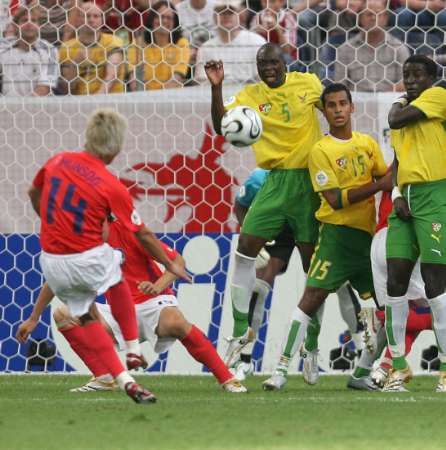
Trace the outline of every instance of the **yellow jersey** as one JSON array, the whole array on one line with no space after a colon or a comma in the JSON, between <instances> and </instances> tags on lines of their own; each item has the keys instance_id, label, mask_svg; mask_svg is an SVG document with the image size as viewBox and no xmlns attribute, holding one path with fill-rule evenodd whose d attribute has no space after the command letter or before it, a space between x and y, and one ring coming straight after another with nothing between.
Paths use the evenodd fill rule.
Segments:
<instances>
[{"instance_id":1,"label":"yellow jersey","mask_svg":"<svg viewBox=\"0 0 446 450\"><path fill-rule=\"evenodd\" d=\"M323 191L336 188L349 190L373 182L374 177L383 176L387 171L382 152L377 142L368 135L357 132L353 132L352 138L348 140L341 140L329 135L322 138L311 150L309 158L309 167L312 183L315 191L320 193L321 205L315 216L320 222L346 226L359 229L368 232L373 235L376 222L375 200L374 196L337 210L333 209L322 194Z\"/></svg>"},{"instance_id":2,"label":"yellow jersey","mask_svg":"<svg viewBox=\"0 0 446 450\"><path fill-rule=\"evenodd\" d=\"M270 88L263 82L245 86L236 96L229 99L225 102L225 109L230 109L239 105L249 106L259 113L263 124L263 132L260 140L252 145L256 158L257 166L264 169L285 169L308 168L308 155L312 147L322 136L316 107L320 106L320 98L322 91L322 84L316 75L307 73L292 72L286 74L286 82L278 88Z\"/></svg>"},{"instance_id":3,"label":"yellow jersey","mask_svg":"<svg viewBox=\"0 0 446 450\"><path fill-rule=\"evenodd\" d=\"M391 143L399 163L397 184L401 187L407 184L428 182L446 179L446 89L442 87L433 87L424 91L417 99L413 100L410 104L424 113L427 117L397 130L391 130Z\"/></svg>"},{"instance_id":4,"label":"yellow jersey","mask_svg":"<svg viewBox=\"0 0 446 450\"><path fill-rule=\"evenodd\" d=\"M79 40L75 38L62 43L59 52L59 61L61 65L68 63L74 64L78 67L79 79L76 80L76 88L73 94L78 95L96 94L101 88L106 72L106 67L109 56L116 52L123 52L123 40L110 34L101 33L98 42L90 46L83 45ZM113 84L109 92L116 93L125 91L125 87L124 82L125 78L126 66L124 62L119 66L117 79ZM78 63L83 53L85 57Z\"/></svg>"},{"instance_id":5,"label":"yellow jersey","mask_svg":"<svg viewBox=\"0 0 446 450\"><path fill-rule=\"evenodd\" d=\"M166 82L172 79L175 73L179 73L185 78L189 70L190 51L188 39L181 37L176 44L170 44L165 47L160 47L155 44L151 44L142 49L136 46L130 46L128 54L129 69L134 71L134 75L137 82L137 89L142 90L163 89Z\"/></svg>"}]
</instances>

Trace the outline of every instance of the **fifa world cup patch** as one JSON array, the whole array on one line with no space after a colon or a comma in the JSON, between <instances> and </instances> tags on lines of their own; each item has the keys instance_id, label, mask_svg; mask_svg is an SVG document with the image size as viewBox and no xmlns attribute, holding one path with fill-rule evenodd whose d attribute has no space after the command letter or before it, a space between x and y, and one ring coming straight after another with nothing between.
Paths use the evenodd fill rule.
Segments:
<instances>
[{"instance_id":1,"label":"fifa world cup patch","mask_svg":"<svg viewBox=\"0 0 446 450\"><path fill-rule=\"evenodd\" d=\"M341 169L345 169L347 165L347 158L345 157L341 157L337 159L336 158L336 163Z\"/></svg>"},{"instance_id":2,"label":"fifa world cup patch","mask_svg":"<svg viewBox=\"0 0 446 450\"><path fill-rule=\"evenodd\" d=\"M259 111L265 114L268 114L270 111L272 107L273 106L269 103L265 103L260 105L259 106Z\"/></svg>"},{"instance_id":3,"label":"fifa world cup patch","mask_svg":"<svg viewBox=\"0 0 446 450\"><path fill-rule=\"evenodd\" d=\"M438 232L440 231L442 227L441 223L432 223L432 229L434 232Z\"/></svg>"}]
</instances>

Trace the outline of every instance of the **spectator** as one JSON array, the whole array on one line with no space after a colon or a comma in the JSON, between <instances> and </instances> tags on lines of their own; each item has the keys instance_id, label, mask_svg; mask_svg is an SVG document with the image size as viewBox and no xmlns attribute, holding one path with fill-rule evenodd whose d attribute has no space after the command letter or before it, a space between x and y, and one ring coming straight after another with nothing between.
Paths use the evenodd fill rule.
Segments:
<instances>
[{"instance_id":1,"label":"spectator","mask_svg":"<svg viewBox=\"0 0 446 450\"><path fill-rule=\"evenodd\" d=\"M185 33L185 35L189 41L191 49L191 57L190 61L191 65L194 65L196 60L196 54L200 46L214 36L215 32L215 24L213 20L214 0L184 0L178 4L177 9L180 24Z\"/></svg>"},{"instance_id":2,"label":"spectator","mask_svg":"<svg viewBox=\"0 0 446 450\"><path fill-rule=\"evenodd\" d=\"M40 28L40 37L54 45L59 46L63 39L63 35L67 21L67 17L69 10L75 6L75 0L32 0L29 4L29 6L37 5L41 7L39 20Z\"/></svg>"},{"instance_id":3,"label":"spectator","mask_svg":"<svg viewBox=\"0 0 446 450\"><path fill-rule=\"evenodd\" d=\"M38 7L25 8L19 7L12 21L15 26L15 38L0 39L0 55L1 77L0 87L2 95L15 96L45 96L50 94L52 88L56 85L59 73L57 57L57 51L53 45L39 38L39 20L40 12Z\"/></svg>"},{"instance_id":4,"label":"spectator","mask_svg":"<svg viewBox=\"0 0 446 450\"><path fill-rule=\"evenodd\" d=\"M134 46L130 49L128 58L131 70L130 90L147 90L183 87L189 67L190 50L188 40L182 36L182 32L175 7L167 1L162 0L154 4L149 13L146 24L146 30L144 34L145 47Z\"/></svg>"},{"instance_id":5,"label":"spectator","mask_svg":"<svg viewBox=\"0 0 446 450\"><path fill-rule=\"evenodd\" d=\"M265 38L266 41L280 45L286 56L288 56L289 61L297 59L297 25L296 14L291 10L286 7L286 0L261 0L261 4L262 10L255 15L251 22L250 29Z\"/></svg>"},{"instance_id":6,"label":"spectator","mask_svg":"<svg viewBox=\"0 0 446 450\"><path fill-rule=\"evenodd\" d=\"M257 50L266 42L264 38L253 32L242 29L240 25L240 15L242 8L239 0L218 0L214 7L214 21L217 26L217 35L202 45L197 54L197 61L195 73L195 80L201 83L207 79L204 69L204 64L210 60L222 60L225 68L225 80L228 82L244 83L257 80L256 57Z\"/></svg>"},{"instance_id":7,"label":"spectator","mask_svg":"<svg viewBox=\"0 0 446 450\"><path fill-rule=\"evenodd\" d=\"M386 32L389 19L386 0L368 0L367 8L359 16L360 33L356 35L338 48L334 77L335 81L345 82L352 90L373 92L392 91L400 91L404 89L402 82L402 66L404 62L410 55L408 48L397 38Z\"/></svg>"},{"instance_id":8,"label":"spectator","mask_svg":"<svg viewBox=\"0 0 446 450\"><path fill-rule=\"evenodd\" d=\"M123 62L123 41L118 38L100 31L103 26L104 16L102 9L92 2L85 2L78 6L84 21L77 31L78 37L63 43L61 47L59 57L61 65L61 78L59 86L60 93L69 93L76 95L115 93L124 91L125 66Z\"/></svg>"},{"instance_id":9,"label":"spectator","mask_svg":"<svg viewBox=\"0 0 446 450\"><path fill-rule=\"evenodd\" d=\"M430 28L435 27L442 28L446 27L446 0L400 0L402 7L397 10L397 24L399 27L408 29L416 26L424 28Z\"/></svg>"}]
</instances>

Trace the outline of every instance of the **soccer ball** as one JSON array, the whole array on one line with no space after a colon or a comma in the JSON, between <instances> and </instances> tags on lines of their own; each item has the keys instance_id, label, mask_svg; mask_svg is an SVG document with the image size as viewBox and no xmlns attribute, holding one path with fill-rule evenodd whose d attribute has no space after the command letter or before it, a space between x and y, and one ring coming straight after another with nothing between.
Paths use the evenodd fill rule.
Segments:
<instances>
[{"instance_id":1,"label":"soccer ball","mask_svg":"<svg viewBox=\"0 0 446 450\"><path fill-rule=\"evenodd\" d=\"M226 140L236 147L243 147L251 145L260 139L263 129L262 122L258 113L252 108L245 106L236 106L235 108L231 109L224 114L221 124L221 131Z\"/></svg>"}]
</instances>

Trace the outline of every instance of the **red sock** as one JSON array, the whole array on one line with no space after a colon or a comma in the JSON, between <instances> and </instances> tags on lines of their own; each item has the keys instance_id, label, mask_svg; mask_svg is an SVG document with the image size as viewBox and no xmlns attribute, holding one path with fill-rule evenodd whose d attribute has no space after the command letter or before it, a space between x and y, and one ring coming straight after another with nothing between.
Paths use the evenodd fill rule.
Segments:
<instances>
[{"instance_id":1,"label":"red sock","mask_svg":"<svg viewBox=\"0 0 446 450\"><path fill-rule=\"evenodd\" d=\"M406 329L409 331L415 331L432 330L432 319L430 313L416 313L413 309L409 309L409 313L407 321Z\"/></svg>"},{"instance_id":2,"label":"red sock","mask_svg":"<svg viewBox=\"0 0 446 450\"><path fill-rule=\"evenodd\" d=\"M410 353L411 349L411 348L419 333L418 331L414 332L408 331L406 331L405 342L405 354L406 356Z\"/></svg>"},{"instance_id":3,"label":"red sock","mask_svg":"<svg viewBox=\"0 0 446 450\"><path fill-rule=\"evenodd\" d=\"M389 347L386 347L385 354L381 361L380 366L382 368L388 370L392 368L392 357L390 352Z\"/></svg>"},{"instance_id":4,"label":"red sock","mask_svg":"<svg viewBox=\"0 0 446 450\"><path fill-rule=\"evenodd\" d=\"M83 326L84 334L89 347L97 356L101 363L107 368L107 372L111 374L115 378L125 370L114 347L113 341L103 326L99 321L93 321Z\"/></svg>"},{"instance_id":5,"label":"red sock","mask_svg":"<svg viewBox=\"0 0 446 450\"><path fill-rule=\"evenodd\" d=\"M222 384L235 377L230 372L227 367L219 356L212 344L197 327L196 328L193 324L191 329L187 336L181 340L181 342L190 354L198 361L205 365L213 374L216 377L220 384Z\"/></svg>"},{"instance_id":6,"label":"red sock","mask_svg":"<svg viewBox=\"0 0 446 450\"><path fill-rule=\"evenodd\" d=\"M107 367L100 361L95 353L89 347L84 334L84 328L78 325L76 325L69 328L59 328L60 333L64 336L74 351L91 371L95 377L108 374L109 373Z\"/></svg>"},{"instance_id":7,"label":"red sock","mask_svg":"<svg viewBox=\"0 0 446 450\"><path fill-rule=\"evenodd\" d=\"M130 289L126 281L123 281L108 289L106 296L113 316L118 323L125 341L138 340L139 336L135 308L132 298Z\"/></svg>"}]
</instances>

